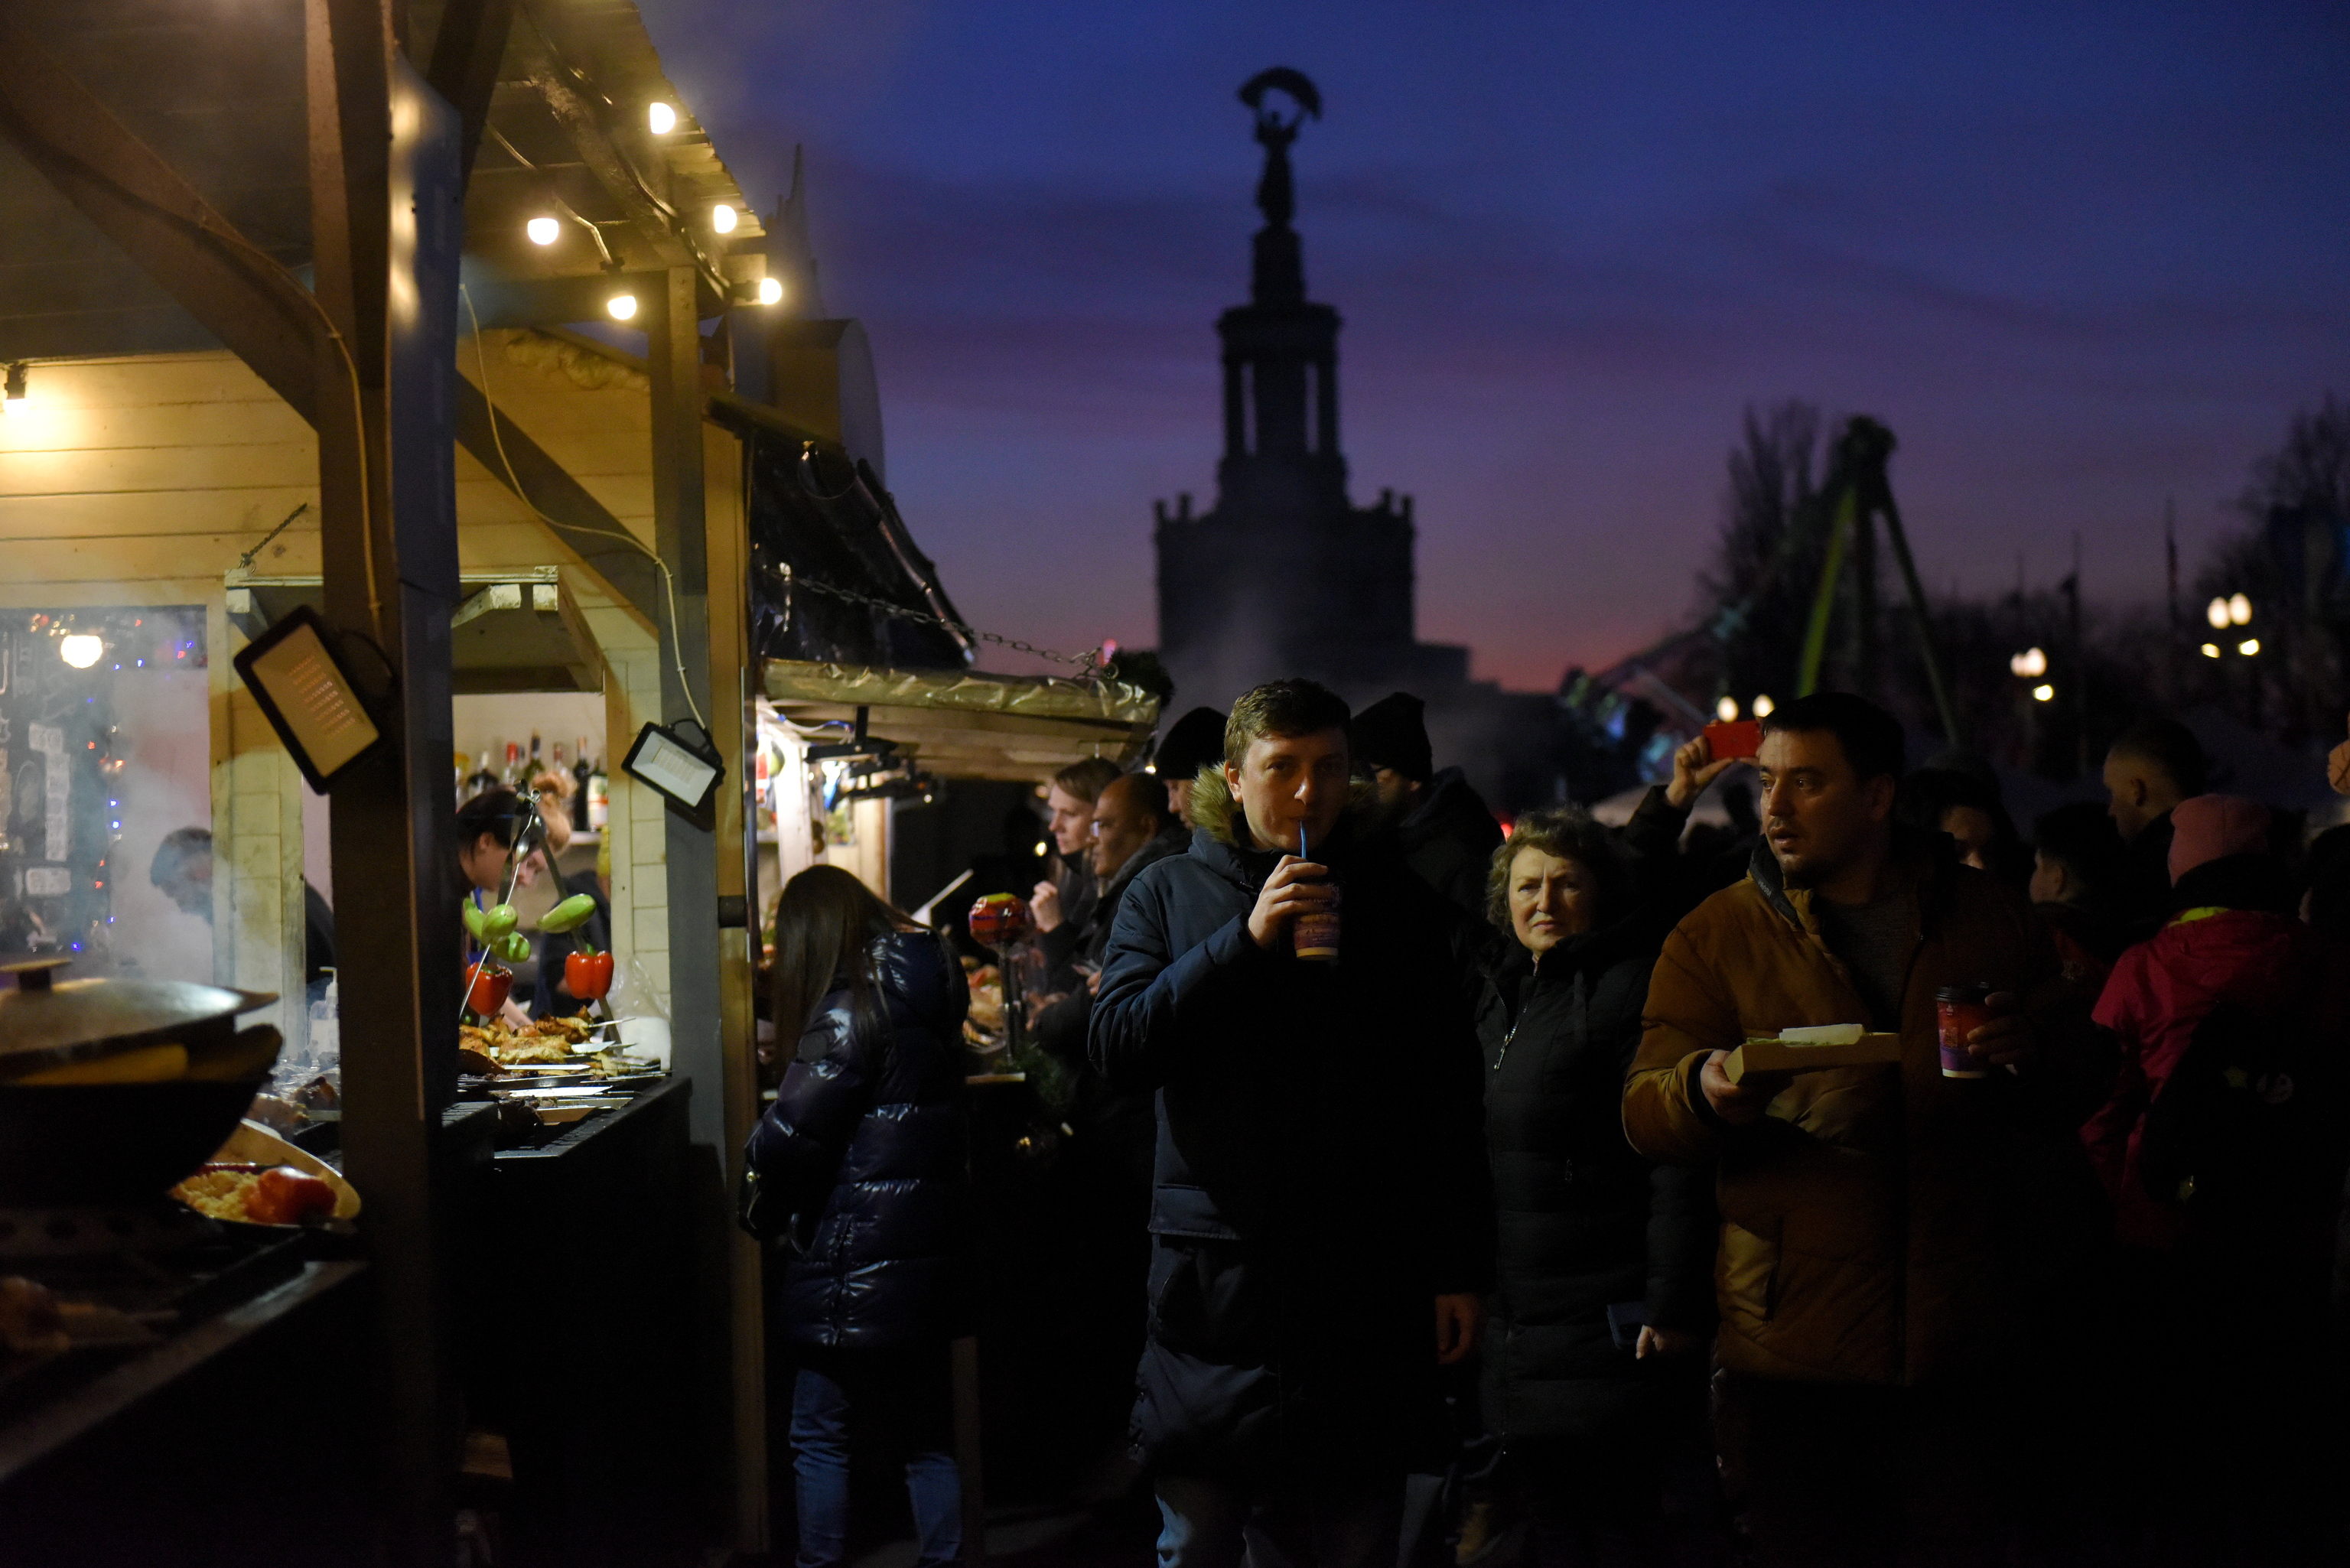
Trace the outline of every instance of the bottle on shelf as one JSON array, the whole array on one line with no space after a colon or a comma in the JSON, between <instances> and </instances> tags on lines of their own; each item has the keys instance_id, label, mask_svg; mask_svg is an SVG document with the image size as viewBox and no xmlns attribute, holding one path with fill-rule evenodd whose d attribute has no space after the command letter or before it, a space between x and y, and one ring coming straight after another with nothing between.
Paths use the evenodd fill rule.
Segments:
<instances>
[{"instance_id":1,"label":"bottle on shelf","mask_svg":"<svg viewBox=\"0 0 2350 1568\"><path fill-rule=\"evenodd\" d=\"M463 797L469 799L485 791L496 788L502 782L491 765L491 753L485 749L479 755L475 770L464 782L461 791Z\"/></svg>"},{"instance_id":2,"label":"bottle on shelf","mask_svg":"<svg viewBox=\"0 0 2350 1568\"><path fill-rule=\"evenodd\" d=\"M542 741L539 732L534 732L530 738L525 779L525 784L533 784L543 771Z\"/></svg>"},{"instance_id":3,"label":"bottle on shelf","mask_svg":"<svg viewBox=\"0 0 2350 1568\"><path fill-rule=\"evenodd\" d=\"M599 759L589 774L584 793L586 798L588 825L590 829L601 832L608 826L609 812L608 781L603 762Z\"/></svg>"},{"instance_id":4,"label":"bottle on shelf","mask_svg":"<svg viewBox=\"0 0 2350 1568\"><path fill-rule=\"evenodd\" d=\"M588 827L588 784L591 774L595 772L588 760L588 737L581 736L578 740L571 772L574 786L570 805L573 829L585 832Z\"/></svg>"},{"instance_id":5,"label":"bottle on shelf","mask_svg":"<svg viewBox=\"0 0 2350 1568\"><path fill-rule=\"evenodd\" d=\"M519 788L525 781L522 762L522 749L519 742L510 741L505 743L504 753L504 781L509 788Z\"/></svg>"}]
</instances>

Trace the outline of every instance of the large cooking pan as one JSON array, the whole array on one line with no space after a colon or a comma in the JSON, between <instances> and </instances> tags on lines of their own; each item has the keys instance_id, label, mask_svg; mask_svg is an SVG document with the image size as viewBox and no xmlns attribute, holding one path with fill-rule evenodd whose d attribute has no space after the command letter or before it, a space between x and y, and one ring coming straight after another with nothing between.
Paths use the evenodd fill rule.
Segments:
<instances>
[{"instance_id":1,"label":"large cooking pan","mask_svg":"<svg viewBox=\"0 0 2350 1568\"><path fill-rule=\"evenodd\" d=\"M0 990L0 1204L52 1207L121 1204L154 1198L195 1169L219 1148L268 1077L282 1042L276 1031L265 1025L237 1031L235 1015L276 1000L271 995L184 982L59 981L60 960L4 966L16 986Z\"/></svg>"}]
</instances>

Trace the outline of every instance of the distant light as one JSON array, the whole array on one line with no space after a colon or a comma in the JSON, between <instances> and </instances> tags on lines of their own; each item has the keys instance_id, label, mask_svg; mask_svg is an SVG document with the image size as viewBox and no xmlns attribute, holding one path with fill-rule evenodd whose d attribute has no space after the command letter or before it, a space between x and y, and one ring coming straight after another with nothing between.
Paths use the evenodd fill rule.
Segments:
<instances>
[{"instance_id":1,"label":"distant light","mask_svg":"<svg viewBox=\"0 0 2350 1568\"><path fill-rule=\"evenodd\" d=\"M1775 711L1775 703L1768 694L1760 694L1754 699L1751 711L1757 719L1769 717Z\"/></svg>"},{"instance_id":2,"label":"distant light","mask_svg":"<svg viewBox=\"0 0 2350 1568\"><path fill-rule=\"evenodd\" d=\"M2031 694L2034 701L2044 703L2053 701L2055 695L2055 688L2051 684L2043 683L2033 688Z\"/></svg>"},{"instance_id":3,"label":"distant light","mask_svg":"<svg viewBox=\"0 0 2350 1568\"><path fill-rule=\"evenodd\" d=\"M2216 628L2222 628L2230 624L2230 604L2227 598L2216 596L2207 606L2207 618L2210 625Z\"/></svg>"},{"instance_id":4,"label":"distant light","mask_svg":"<svg viewBox=\"0 0 2350 1568\"><path fill-rule=\"evenodd\" d=\"M1720 722L1726 723L1734 722L1739 718L1740 707L1735 698L1726 694L1718 700L1715 711Z\"/></svg>"},{"instance_id":5,"label":"distant light","mask_svg":"<svg viewBox=\"0 0 2350 1568\"><path fill-rule=\"evenodd\" d=\"M559 221L556 217L541 215L530 219L525 225L526 235L533 244L542 246L552 245L560 235L561 228Z\"/></svg>"},{"instance_id":6,"label":"distant light","mask_svg":"<svg viewBox=\"0 0 2350 1568\"><path fill-rule=\"evenodd\" d=\"M607 310L614 319L625 321L632 318L637 311L637 301L632 294L619 294L608 300Z\"/></svg>"},{"instance_id":7,"label":"distant light","mask_svg":"<svg viewBox=\"0 0 2350 1568\"><path fill-rule=\"evenodd\" d=\"M757 301L764 306L771 306L780 303L784 296L784 287L781 280L775 277L767 277L759 281Z\"/></svg>"},{"instance_id":8,"label":"distant light","mask_svg":"<svg viewBox=\"0 0 2350 1568\"><path fill-rule=\"evenodd\" d=\"M1047 854L1048 845L1044 841L1040 840L1035 844L1034 852L1036 857L1043 857Z\"/></svg>"},{"instance_id":9,"label":"distant light","mask_svg":"<svg viewBox=\"0 0 2350 1568\"><path fill-rule=\"evenodd\" d=\"M2227 600L2228 618L2230 623L2240 626L2248 624L2252 617L2252 607L2247 596L2240 591Z\"/></svg>"},{"instance_id":10,"label":"distant light","mask_svg":"<svg viewBox=\"0 0 2350 1568\"><path fill-rule=\"evenodd\" d=\"M73 634L63 638L59 644L59 656L68 665L77 669L89 669L103 656L104 645L101 638L93 634Z\"/></svg>"},{"instance_id":11,"label":"distant light","mask_svg":"<svg viewBox=\"0 0 2350 1568\"><path fill-rule=\"evenodd\" d=\"M664 135L674 130L677 120L675 110L666 102L656 100L648 105L648 122L652 134Z\"/></svg>"},{"instance_id":12,"label":"distant light","mask_svg":"<svg viewBox=\"0 0 2350 1568\"><path fill-rule=\"evenodd\" d=\"M2200 650L2205 657L2215 659L2221 658L2221 650L2217 644L2207 642L2201 645Z\"/></svg>"},{"instance_id":13,"label":"distant light","mask_svg":"<svg viewBox=\"0 0 2350 1568\"><path fill-rule=\"evenodd\" d=\"M1142 771L1147 774L1156 775L1156 763L1146 763Z\"/></svg>"},{"instance_id":14,"label":"distant light","mask_svg":"<svg viewBox=\"0 0 2350 1568\"><path fill-rule=\"evenodd\" d=\"M2044 649L2035 647L2012 656L2010 662L2011 673L2021 678L2037 678L2046 673L2048 663Z\"/></svg>"},{"instance_id":15,"label":"distant light","mask_svg":"<svg viewBox=\"0 0 2350 1568\"><path fill-rule=\"evenodd\" d=\"M732 233L737 225L738 216L736 210L730 204L721 203L714 206L712 214L712 225L716 234L724 234Z\"/></svg>"},{"instance_id":16,"label":"distant light","mask_svg":"<svg viewBox=\"0 0 2350 1568\"><path fill-rule=\"evenodd\" d=\"M2241 654L2248 657L2256 655L2260 652L2261 645L2257 639L2248 639L2239 644L2238 650Z\"/></svg>"}]
</instances>

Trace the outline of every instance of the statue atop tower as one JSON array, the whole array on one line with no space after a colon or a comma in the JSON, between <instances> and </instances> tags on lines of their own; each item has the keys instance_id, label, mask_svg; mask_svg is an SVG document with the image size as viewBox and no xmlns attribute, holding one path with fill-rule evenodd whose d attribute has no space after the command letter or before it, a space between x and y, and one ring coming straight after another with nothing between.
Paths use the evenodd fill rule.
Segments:
<instances>
[{"instance_id":1,"label":"statue atop tower","mask_svg":"<svg viewBox=\"0 0 2350 1568\"><path fill-rule=\"evenodd\" d=\"M1347 468L1339 445L1336 365L1338 312L1306 298L1291 151L1304 120L1323 117L1319 90L1300 71L1276 67L1250 78L1238 96L1254 115L1254 138L1265 153L1255 200L1265 222L1253 237L1251 302L1225 311L1216 326L1222 343L1224 439L1215 508L1193 516L1187 495L1171 514L1161 503L1157 533L1160 656L1189 698L1222 701L1259 680L1289 673L1312 676L1352 693L1405 684L1430 688L1466 680L1466 650L1415 641L1412 503L1384 492L1378 506L1356 509L1347 493Z\"/></svg>"}]
</instances>

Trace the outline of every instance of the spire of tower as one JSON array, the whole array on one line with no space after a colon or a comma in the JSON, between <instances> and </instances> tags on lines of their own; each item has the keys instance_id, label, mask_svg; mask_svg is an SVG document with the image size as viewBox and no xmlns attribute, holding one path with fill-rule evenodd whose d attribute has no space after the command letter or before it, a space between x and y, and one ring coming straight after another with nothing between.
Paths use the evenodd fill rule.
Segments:
<instances>
[{"instance_id":1,"label":"spire of tower","mask_svg":"<svg viewBox=\"0 0 2350 1568\"><path fill-rule=\"evenodd\" d=\"M1291 225L1295 213L1295 189L1288 152L1305 117L1321 118L1320 98L1312 81L1293 68L1277 67L1259 73L1242 88L1239 98L1256 115L1255 139L1265 150L1264 169L1258 186L1257 202L1266 223L1254 237L1252 296L1258 305L1289 305L1305 298L1299 237ZM1264 102L1266 92L1278 90L1297 107L1286 119Z\"/></svg>"}]
</instances>

